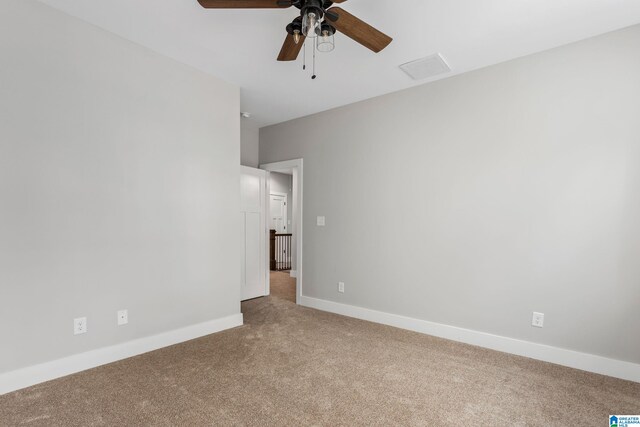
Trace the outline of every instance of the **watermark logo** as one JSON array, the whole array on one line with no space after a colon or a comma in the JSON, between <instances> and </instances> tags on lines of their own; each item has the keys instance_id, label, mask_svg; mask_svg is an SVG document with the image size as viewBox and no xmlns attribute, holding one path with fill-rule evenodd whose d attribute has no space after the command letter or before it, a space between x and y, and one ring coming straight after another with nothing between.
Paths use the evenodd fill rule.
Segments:
<instances>
[{"instance_id":1,"label":"watermark logo","mask_svg":"<svg viewBox=\"0 0 640 427\"><path fill-rule=\"evenodd\" d=\"M609 427L640 427L640 415L610 415L609 420Z\"/></svg>"}]
</instances>

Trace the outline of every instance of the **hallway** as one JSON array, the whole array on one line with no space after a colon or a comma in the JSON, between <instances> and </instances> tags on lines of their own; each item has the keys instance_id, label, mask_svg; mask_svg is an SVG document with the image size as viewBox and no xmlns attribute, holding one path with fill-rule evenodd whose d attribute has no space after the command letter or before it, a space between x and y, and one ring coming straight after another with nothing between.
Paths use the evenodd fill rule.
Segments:
<instances>
[{"instance_id":1,"label":"hallway","mask_svg":"<svg viewBox=\"0 0 640 427\"><path fill-rule=\"evenodd\" d=\"M295 303L296 301L295 295L296 293L296 279L290 276L289 271L270 271L270 295L275 298L278 298Z\"/></svg>"}]
</instances>

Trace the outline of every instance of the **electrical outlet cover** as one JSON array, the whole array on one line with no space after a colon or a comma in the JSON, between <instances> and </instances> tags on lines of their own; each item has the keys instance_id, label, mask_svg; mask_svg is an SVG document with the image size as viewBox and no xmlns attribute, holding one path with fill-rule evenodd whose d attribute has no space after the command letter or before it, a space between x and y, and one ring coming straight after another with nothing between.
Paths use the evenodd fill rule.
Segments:
<instances>
[{"instance_id":1,"label":"electrical outlet cover","mask_svg":"<svg viewBox=\"0 0 640 427\"><path fill-rule=\"evenodd\" d=\"M126 310L119 310L117 313L117 323L119 326L124 325L128 323L128 311Z\"/></svg>"},{"instance_id":2,"label":"electrical outlet cover","mask_svg":"<svg viewBox=\"0 0 640 427\"><path fill-rule=\"evenodd\" d=\"M87 318L85 317L81 317L83 318L78 318L74 319L74 335L76 335L83 334L87 332Z\"/></svg>"},{"instance_id":3,"label":"electrical outlet cover","mask_svg":"<svg viewBox=\"0 0 640 427\"><path fill-rule=\"evenodd\" d=\"M532 322L532 326L540 328L543 328L544 324L544 313L535 312L533 313Z\"/></svg>"}]
</instances>

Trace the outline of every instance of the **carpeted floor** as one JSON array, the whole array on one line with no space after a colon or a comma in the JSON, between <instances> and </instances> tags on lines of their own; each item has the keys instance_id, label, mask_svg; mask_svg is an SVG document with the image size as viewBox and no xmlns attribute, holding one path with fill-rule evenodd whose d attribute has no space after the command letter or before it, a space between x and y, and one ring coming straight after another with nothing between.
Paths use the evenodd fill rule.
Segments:
<instances>
[{"instance_id":1,"label":"carpeted floor","mask_svg":"<svg viewBox=\"0 0 640 427\"><path fill-rule=\"evenodd\" d=\"M271 296L283 299L295 303L296 301L296 279L291 277L289 271L270 271L270 292Z\"/></svg>"},{"instance_id":2,"label":"carpeted floor","mask_svg":"<svg viewBox=\"0 0 640 427\"><path fill-rule=\"evenodd\" d=\"M91 370L0 397L0 425L77 426L202 426L206 425L291 426L321 425L330 426L410 425L421 426L465 425L476 426L607 426L609 414L640 414L640 384L597 375L300 307L282 298L272 296L243 303L245 326Z\"/></svg>"}]
</instances>

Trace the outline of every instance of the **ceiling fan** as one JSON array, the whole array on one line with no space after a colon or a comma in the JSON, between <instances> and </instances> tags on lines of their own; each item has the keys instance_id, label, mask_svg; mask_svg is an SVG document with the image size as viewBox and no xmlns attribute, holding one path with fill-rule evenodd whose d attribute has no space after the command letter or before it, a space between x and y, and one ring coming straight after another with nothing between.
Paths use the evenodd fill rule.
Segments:
<instances>
[{"instance_id":1,"label":"ceiling fan","mask_svg":"<svg viewBox=\"0 0 640 427\"><path fill-rule=\"evenodd\" d=\"M339 31L362 45L377 53L387 47L393 39L339 7L332 7L334 3L342 3L347 0L202 0L197 0L205 8L283 8L295 7L300 9L300 14L286 27L287 35L277 61L291 61L296 60L304 44L306 38L315 39L314 48L322 52L332 51L335 45L333 38L336 31Z\"/></svg>"}]
</instances>

